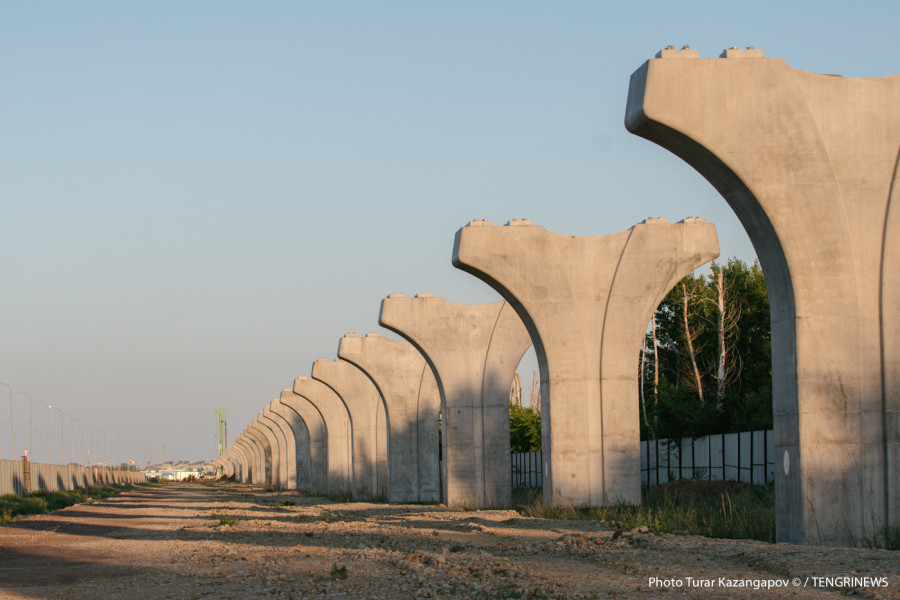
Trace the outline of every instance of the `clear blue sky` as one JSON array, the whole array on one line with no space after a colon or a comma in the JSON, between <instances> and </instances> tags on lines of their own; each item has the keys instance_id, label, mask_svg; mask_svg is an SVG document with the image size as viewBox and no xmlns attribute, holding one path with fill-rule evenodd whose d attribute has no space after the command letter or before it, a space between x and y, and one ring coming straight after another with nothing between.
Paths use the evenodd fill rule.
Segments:
<instances>
[{"instance_id":1,"label":"clear blue sky","mask_svg":"<svg viewBox=\"0 0 900 600\"><path fill-rule=\"evenodd\" d=\"M213 458L216 409L226 405L231 438L317 358L334 358L341 334L376 331L379 302L387 293L428 291L456 302L477 303L498 299L483 283L450 267L453 234L471 219L527 218L554 231L596 236L625 230L646 217L702 216L717 224L723 257L755 258L754 250L724 201L692 169L667 152L624 131L623 120L629 75L663 46L689 44L707 58L731 46L755 46L801 70L868 78L899 73L896 30L900 5L890 2L451 2L0 2L0 380L35 398L33 457L44 462L47 403L119 439L124 461L143 443L158 462L165 441L167 459ZM0 458L10 458L9 407L6 389L0 386ZM51 455L59 458L59 412L51 410ZM27 398L14 396L14 424L27 421ZM28 443L23 425L13 439L17 456ZM69 417L62 423L66 461L71 451ZM80 426L75 423L76 454L80 454Z\"/></svg>"}]
</instances>

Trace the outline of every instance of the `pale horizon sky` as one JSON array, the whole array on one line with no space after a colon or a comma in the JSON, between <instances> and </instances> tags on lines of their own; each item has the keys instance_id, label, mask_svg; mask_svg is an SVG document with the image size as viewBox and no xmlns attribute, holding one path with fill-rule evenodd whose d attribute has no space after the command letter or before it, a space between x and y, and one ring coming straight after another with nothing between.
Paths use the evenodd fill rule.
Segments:
<instances>
[{"instance_id":1,"label":"pale horizon sky","mask_svg":"<svg viewBox=\"0 0 900 600\"><path fill-rule=\"evenodd\" d=\"M391 334L376 324L380 301L391 292L431 292L454 302L479 303L500 299L488 286L449 265L454 233L472 219L528 219L553 231L577 235L604 235L624 230L648 217L702 216L717 225L723 258L755 259L755 252L727 204L697 173L670 153L625 131L623 123L629 75L664 46L688 44L709 58L732 46L754 46L798 69L860 78L898 74L895 28L900 10L894 3L708 2L617 4L590 2L321 3L157 2L0 2L0 286L0 381L33 398L33 460L46 460L47 403L50 410L51 458L58 462L61 408L65 462L71 460L71 416L122 441L110 460L151 457L190 460L215 458L216 408L227 407L230 440L317 358L335 358L339 338L346 332ZM28 399L17 393L13 397L14 455L27 447ZM0 458L10 459L10 409L7 389L0 385ZM75 453L80 460L80 430L75 423Z\"/></svg>"}]
</instances>

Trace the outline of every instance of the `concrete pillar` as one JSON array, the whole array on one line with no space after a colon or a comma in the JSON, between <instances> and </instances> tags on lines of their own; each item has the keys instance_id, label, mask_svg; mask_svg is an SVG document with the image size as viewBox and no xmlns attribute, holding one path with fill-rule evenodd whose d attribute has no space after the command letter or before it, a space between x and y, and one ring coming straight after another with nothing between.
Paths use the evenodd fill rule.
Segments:
<instances>
[{"instance_id":1,"label":"concrete pillar","mask_svg":"<svg viewBox=\"0 0 900 600\"><path fill-rule=\"evenodd\" d=\"M637 363L648 322L659 303L680 279L719 254L715 227L699 218L668 225L665 219L649 219L624 232L602 236L579 237L551 232L526 220L512 221L505 227L493 227L490 221L474 221L457 232L452 263L488 283L514 307L532 336L541 372L544 501L559 505L592 506L622 502L640 505L640 432Z\"/></svg>"},{"instance_id":2,"label":"concrete pillar","mask_svg":"<svg viewBox=\"0 0 900 600\"><path fill-rule=\"evenodd\" d=\"M241 457L240 475L238 480L245 483L252 483L252 478L251 471L254 459L247 444L246 440L236 440L235 445Z\"/></svg>"},{"instance_id":3,"label":"concrete pillar","mask_svg":"<svg viewBox=\"0 0 900 600\"><path fill-rule=\"evenodd\" d=\"M355 365L370 378L384 400L389 428L388 435L388 471L389 475L388 502L440 502L440 478L438 452L438 422L440 406L440 397L432 371L419 351L409 343L392 340L369 332L364 338L350 333L341 339L338 352L339 357Z\"/></svg>"},{"instance_id":4,"label":"concrete pillar","mask_svg":"<svg viewBox=\"0 0 900 600\"><path fill-rule=\"evenodd\" d=\"M332 389L320 381L304 377L298 377L294 382L293 390L294 394L301 396L314 406L321 416L326 430L327 456L327 493L332 496L346 498L352 494L352 458L350 418L342 400Z\"/></svg>"},{"instance_id":5,"label":"concrete pillar","mask_svg":"<svg viewBox=\"0 0 900 600\"><path fill-rule=\"evenodd\" d=\"M311 376L329 387L343 400L350 418L352 438L353 491L354 499L373 498L387 494L387 427L384 406L380 393L370 379L358 368L347 361L321 359L314 362Z\"/></svg>"},{"instance_id":6,"label":"concrete pillar","mask_svg":"<svg viewBox=\"0 0 900 600\"><path fill-rule=\"evenodd\" d=\"M309 485L308 478L308 462L309 444L308 433L302 419L292 410L286 406L282 405L279 398L274 398L266 408L272 419L281 427L287 442L287 452L288 478L290 489L308 489ZM306 465L303 464L305 454ZM307 479L301 484L303 478Z\"/></svg>"},{"instance_id":7,"label":"concrete pillar","mask_svg":"<svg viewBox=\"0 0 900 600\"><path fill-rule=\"evenodd\" d=\"M414 298L407 298L402 294L392 294L382 302L379 324L403 336L419 350L432 368L441 394L444 473L443 499L448 505L474 507L507 506L511 501L511 486L509 446L509 391L516 367L531 343L526 329L511 307L504 301L481 305L455 304L429 294L419 294Z\"/></svg>"},{"instance_id":8,"label":"concrete pillar","mask_svg":"<svg viewBox=\"0 0 900 600\"><path fill-rule=\"evenodd\" d=\"M265 479L263 483L266 485L275 485L277 482L277 475L279 468L279 457L277 447L277 442L273 437L271 430L260 422L258 415L251 423L250 427L248 428L251 435L255 434L261 442L265 459Z\"/></svg>"},{"instance_id":9,"label":"concrete pillar","mask_svg":"<svg viewBox=\"0 0 900 600\"><path fill-rule=\"evenodd\" d=\"M272 404L277 402L277 399L273 399L263 410L262 415L271 422L280 444L284 445L281 457L281 463L283 472L281 485L283 489L293 490L297 490L296 477L296 464L295 460L296 454L294 435L292 430L283 417L273 412L271 408Z\"/></svg>"},{"instance_id":10,"label":"concrete pillar","mask_svg":"<svg viewBox=\"0 0 900 600\"><path fill-rule=\"evenodd\" d=\"M295 394L290 390L282 390L279 400L284 409L278 409L288 420L294 423L295 439L302 440L298 448L298 480L301 490L315 494L328 494L328 447L327 430L322 416L316 407L303 397ZM298 418L303 426L295 424ZM296 417L291 417L292 412Z\"/></svg>"},{"instance_id":11,"label":"concrete pillar","mask_svg":"<svg viewBox=\"0 0 900 600\"><path fill-rule=\"evenodd\" d=\"M855 79L792 70L781 58L764 58L762 50L728 49L721 58L699 59L696 51L667 49L632 74L626 116L627 129L674 152L703 175L724 196L746 228L765 272L770 301L772 331L774 420L778 463L776 482L777 541L837 545L860 543L884 524L900 524L900 493L896 481L900 466L900 312L900 153L900 76Z\"/></svg>"},{"instance_id":12,"label":"concrete pillar","mask_svg":"<svg viewBox=\"0 0 900 600\"><path fill-rule=\"evenodd\" d=\"M273 455L277 455L277 463L273 461L273 483L277 485L280 489L295 489L289 485L288 468L288 463L287 440L280 426L271 419L266 413L268 405L259 414L257 418L258 422L272 432L274 439L269 442L273 444Z\"/></svg>"},{"instance_id":13,"label":"concrete pillar","mask_svg":"<svg viewBox=\"0 0 900 600\"><path fill-rule=\"evenodd\" d=\"M236 473L236 463L235 452L233 448L228 448L221 458L219 462L221 466L223 476L227 478L235 477Z\"/></svg>"},{"instance_id":14,"label":"concrete pillar","mask_svg":"<svg viewBox=\"0 0 900 600\"><path fill-rule=\"evenodd\" d=\"M258 446L242 433L235 441L235 444L242 452L244 460L241 470L241 481L245 483L254 483L254 478L259 468L259 461Z\"/></svg>"},{"instance_id":15,"label":"concrete pillar","mask_svg":"<svg viewBox=\"0 0 900 600\"><path fill-rule=\"evenodd\" d=\"M246 428L236 441L240 443L248 460L244 475L246 483L255 483L255 479L257 479L260 468L259 449L255 441L252 440L245 434Z\"/></svg>"},{"instance_id":16,"label":"concrete pillar","mask_svg":"<svg viewBox=\"0 0 900 600\"><path fill-rule=\"evenodd\" d=\"M260 459L260 467L257 474L254 478L254 483L262 485L267 485L273 481L273 456L272 447L269 441L261 431L260 425L254 420L248 426L245 432L248 438L257 445Z\"/></svg>"}]
</instances>

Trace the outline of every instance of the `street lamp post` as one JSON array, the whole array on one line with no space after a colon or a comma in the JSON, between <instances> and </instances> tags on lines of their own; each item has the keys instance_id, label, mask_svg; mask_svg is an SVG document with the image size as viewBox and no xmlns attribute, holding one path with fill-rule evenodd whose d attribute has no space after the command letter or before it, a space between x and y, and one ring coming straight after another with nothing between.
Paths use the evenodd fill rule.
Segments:
<instances>
[{"instance_id":1,"label":"street lamp post","mask_svg":"<svg viewBox=\"0 0 900 600\"><path fill-rule=\"evenodd\" d=\"M24 392L16 392L16 394L22 395L28 398L29 402L28 404L29 414L28 440L28 444L30 449L32 446L32 428L33 430L32 421L32 399L30 395Z\"/></svg>"}]
</instances>

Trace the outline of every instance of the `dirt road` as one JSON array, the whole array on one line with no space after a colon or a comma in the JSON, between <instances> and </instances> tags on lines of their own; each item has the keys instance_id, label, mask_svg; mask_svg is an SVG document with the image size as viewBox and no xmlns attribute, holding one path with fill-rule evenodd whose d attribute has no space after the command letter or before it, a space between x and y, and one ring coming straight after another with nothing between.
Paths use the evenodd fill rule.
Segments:
<instances>
[{"instance_id":1,"label":"dirt road","mask_svg":"<svg viewBox=\"0 0 900 600\"><path fill-rule=\"evenodd\" d=\"M900 556L892 551L814 548L621 531L598 522L526 519L510 511L454 511L434 506L338 503L234 483L185 483L138 489L106 500L0 526L0 599L60 599L339 598L716 598L836 598L849 594L870 598L900 598Z\"/></svg>"}]
</instances>

